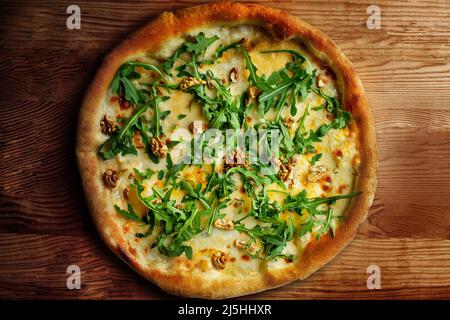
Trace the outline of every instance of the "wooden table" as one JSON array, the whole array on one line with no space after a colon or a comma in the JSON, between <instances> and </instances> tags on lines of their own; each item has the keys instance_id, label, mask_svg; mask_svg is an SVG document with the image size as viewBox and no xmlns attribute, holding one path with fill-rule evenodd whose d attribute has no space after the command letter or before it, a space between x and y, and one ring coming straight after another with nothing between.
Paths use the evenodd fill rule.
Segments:
<instances>
[{"instance_id":1,"label":"wooden table","mask_svg":"<svg viewBox=\"0 0 450 320\"><path fill-rule=\"evenodd\" d=\"M35 1L4 2L0 11L0 100L0 298L108 299L113 298L150 299L173 298L136 274L110 252L99 238L90 219L83 197L75 162L74 139L78 111L82 97L102 58L129 33L164 11L195 5L198 1L141 1L134 3L123 1L94 3L86 0L56 1L47 0L39 4ZM331 5L326 1L291 1L283 3L262 0L258 3L283 9L320 28L339 44L356 68L366 88L376 123L379 154L379 185L375 201L367 220L361 227L354 241L334 260L305 281L248 297L260 299L323 299L450 298L450 4L446 1L378 2L381 12L381 29L367 29L366 22L369 15L366 11L372 1L340 1ZM82 273L82 290L66 289L66 268L72 264L80 266ZM66 7L76 3L81 9L81 30L67 30L66 25ZM381 290L369 290L366 285L368 265L378 265L381 270Z\"/></svg>"}]
</instances>

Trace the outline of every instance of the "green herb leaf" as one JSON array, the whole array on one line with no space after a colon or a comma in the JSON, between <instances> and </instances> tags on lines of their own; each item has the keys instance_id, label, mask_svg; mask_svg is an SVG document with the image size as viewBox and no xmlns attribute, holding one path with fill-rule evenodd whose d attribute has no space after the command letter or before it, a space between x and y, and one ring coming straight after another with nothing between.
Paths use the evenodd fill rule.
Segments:
<instances>
[{"instance_id":1,"label":"green herb leaf","mask_svg":"<svg viewBox=\"0 0 450 320\"><path fill-rule=\"evenodd\" d=\"M313 165L318 161L321 159L322 155L322 153L321 153L314 155L311 160L310 163L312 165Z\"/></svg>"}]
</instances>

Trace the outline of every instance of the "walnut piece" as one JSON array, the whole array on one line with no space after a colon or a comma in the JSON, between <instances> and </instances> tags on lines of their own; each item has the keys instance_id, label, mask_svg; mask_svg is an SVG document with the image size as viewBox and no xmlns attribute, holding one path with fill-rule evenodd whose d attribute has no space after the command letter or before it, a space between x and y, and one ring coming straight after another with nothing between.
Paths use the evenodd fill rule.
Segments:
<instances>
[{"instance_id":1,"label":"walnut piece","mask_svg":"<svg viewBox=\"0 0 450 320\"><path fill-rule=\"evenodd\" d=\"M229 77L231 82L234 83L238 82L239 78L239 72L237 68L233 67L230 72Z\"/></svg>"},{"instance_id":2,"label":"walnut piece","mask_svg":"<svg viewBox=\"0 0 450 320\"><path fill-rule=\"evenodd\" d=\"M164 158L166 156L168 149L167 147L162 140L158 138L152 137L151 140L151 150L153 154L160 158Z\"/></svg>"},{"instance_id":3,"label":"walnut piece","mask_svg":"<svg viewBox=\"0 0 450 320\"><path fill-rule=\"evenodd\" d=\"M325 86L329 83L330 79L326 71L323 71L317 76L316 81L317 87L321 88Z\"/></svg>"},{"instance_id":4,"label":"walnut piece","mask_svg":"<svg viewBox=\"0 0 450 320\"><path fill-rule=\"evenodd\" d=\"M139 131L136 131L134 134L133 138L133 142L136 147L136 148L141 149L145 147L144 143L143 143L141 135Z\"/></svg>"},{"instance_id":5,"label":"walnut piece","mask_svg":"<svg viewBox=\"0 0 450 320\"><path fill-rule=\"evenodd\" d=\"M214 222L214 226L219 229L228 230L232 230L234 227L234 225L232 221L228 219L218 219Z\"/></svg>"},{"instance_id":6,"label":"walnut piece","mask_svg":"<svg viewBox=\"0 0 450 320\"><path fill-rule=\"evenodd\" d=\"M215 267L220 270L226 269L225 268L226 264L228 261L228 257L226 253L221 251L216 251L212 256L212 262Z\"/></svg>"},{"instance_id":7,"label":"walnut piece","mask_svg":"<svg viewBox=\"0 0 450 320\"><path fill-rule=\"evenodd\" d=\"M240 250L244 248L247 243L246 241L238 239L237 238L234 242L234 246L238 249L240 249Z\"/></svg>"},{"instance_id":8,"label":"walnut piece","mask_svg":"<svg viewBox=\"0 0 450 320\"><path fill-rule=\"evenodd\" d=\"M261 244L259 244L254 241L249 242L244 240L236 239L234 242L234 246L238 249L244 251L244 253L245 253L251 256L255 256L255 255L259 254L261 248Z\"/></svg>"},{"instance_id":9,"label":"walnut piece","mask_svg":"<svg viewBox=\"0 0 450 320\"><path fill-rule=\"evenodd\" d=\"M289 178L293 168L295 166L296 162L296 160L292 158L291 158L286 162L281 164L278 172L278 176L282 181L286 181Z\"/></svg>"},{"instance_id":10,"label":"walnut piece","mask_svg":"<svg viewBox=\"0 0 450 320\"><path fill-rule=\"evenodd\" d=\"M209 78L206 80L206 84L208 88L212 90L213 89L215 88L215 81Z\"/></svg>"},{"instance_id":11,"label":"walnut piece","mask_svg":"<svg viewBox=\"0 0 450 320\"><path fill-rule=\"evenodd\" d=\"M309 171L306 177L307 181L310 182L316 182L318 181L326 175L327 169L322 165L314 165L309 168Z\"/></svg>"},{"instance_id":12,"label":"walnut piece","mask_svg":"<svg viewBox=\"0 0 450 320\"><path fill-rule=\"evenodd\" d=\"M201 122L201 131L199 127L195 125L196 121L194 122L192 122L189 126L189 130L191 133L196 135L197 134L203 131L205 131L209 128L207 123L205 123Z\"/></svg>"},{"instance_id":13,"label":"walnut piece","mask_svg":"<svg viewBox=\"0 0 450 320\"><path fill-rule=\"evenodd\" d=\"M205 84L206 82L206 81L192 77L186 77L185 79L184 77L180 83L180 88L181 90L185 90L191 87L196 85Z\"/></svg>"},{"instance_id":14,"label":"walnut piece","mask_svg":"<svg viewBox=\"0 0 450 320\"><path fill-rule=\"evenodd\" d=\"M104 116L100 122L100 125L101 131L103 134L110 135L116 130L116 126L113 120L104 115Z\"/></svg>"},{"instance_id":15,"label":"walnut piece","mask_svg":"<svg viewBox=\"0 0 450 320\"><path fill-rule=\"evenodd\" d=\"M255 86L250 86L247 91L246 105L248 106L250 104L255 101L256 101L257 98L261 93L260 89Z\"/></svg>"},{"instance_id":16,"label":"walnut piece","mask_svg":"<svg viewBox=\"0 0 450 320\"><path fill-rule=\"evenodd\" d=\"M284 125L288 128L291 128L294 122L294 119L292 117L288 117L284 119L282 120L284 121L282 121Z\"/></svg>"},{"instance_id":17,"label":"walnut piece","mask_svg":"<svg viewBox=\"0 0 450 320\"><path fill-rule=\"evenodd\" d=\"M224 172L225 171L229 171L228 170L234 167L239 167L244 168L248 167L248 162L243 152L239 150L235 150L229 157L228 155L224 156L223 165Z\"/></svg>"},{"instance_id":18,"label":"walnut piece","mask_svg":"<svg viewBox=\"0 0 450 320\"><path fill-rule=\"evenodd\" d=\"M129 197L130 188L128 187L126 187L123 191L123 195L125 199L128 199Z\"/></svg>"},{"instance_id":19,"label":"walnut piece","mask_svg":"<svg viewBox=\"0 0 450 320\"><path fill-rule=\"evenodd\" d=\"M103 177L104 185L105 183L106 187L111 188L111 189L116 187L117 183L119 177L116 171L111 169L109 169L104 172Z\"/></svg>"}]
</instances>

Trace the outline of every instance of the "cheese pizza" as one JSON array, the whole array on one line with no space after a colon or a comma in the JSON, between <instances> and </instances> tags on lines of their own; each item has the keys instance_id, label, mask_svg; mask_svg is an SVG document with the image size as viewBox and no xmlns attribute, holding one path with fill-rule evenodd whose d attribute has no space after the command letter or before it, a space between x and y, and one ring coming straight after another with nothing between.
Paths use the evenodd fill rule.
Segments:
<instances>
[{"instance_id":1,"label":"cheese pizza","mask_svg":"<svg viewBox=\"0 0 450 320\"><path fill-rule=\"evenodd\" d=\"M373 122L362 84L349 62L335 43L319 30L296 18L277 10L260 6L234 3L215 3L163 14L123 41L104 61L86 94L80 113L76 149L79 169L89 208L102 239L114 252L140 274L166 291L181 296L219 299L259 292L305 278L329 261L348 244L365 218L373 199L376 186L376 152Z\"/></svg>"}]
</instances>

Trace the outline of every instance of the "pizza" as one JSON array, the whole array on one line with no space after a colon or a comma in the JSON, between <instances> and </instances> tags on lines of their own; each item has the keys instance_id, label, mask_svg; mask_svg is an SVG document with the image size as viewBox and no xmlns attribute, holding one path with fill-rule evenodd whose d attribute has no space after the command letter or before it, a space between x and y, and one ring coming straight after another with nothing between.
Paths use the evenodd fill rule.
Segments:
<instances>
[{"instance_id":1,"label":"pizza","mask_svg":"<svg viewBox=\"0 0 450 320\"><path fill-rule=\"evenodd\" d=\"M350 241L365 218L373 199L376 186L376 152L374 126L362 84L348 60L334 42L314 27L281 11L261 6L233 3L215 3L162 14L126 39L106 57L87 91L80 111L76 148L78 164L89 209L99 233L110 249L141 275L166 291L179 296L219 299L244 295L281 286L298 279L306 278L337 255Z\"/></svg>"}]
</instances>

